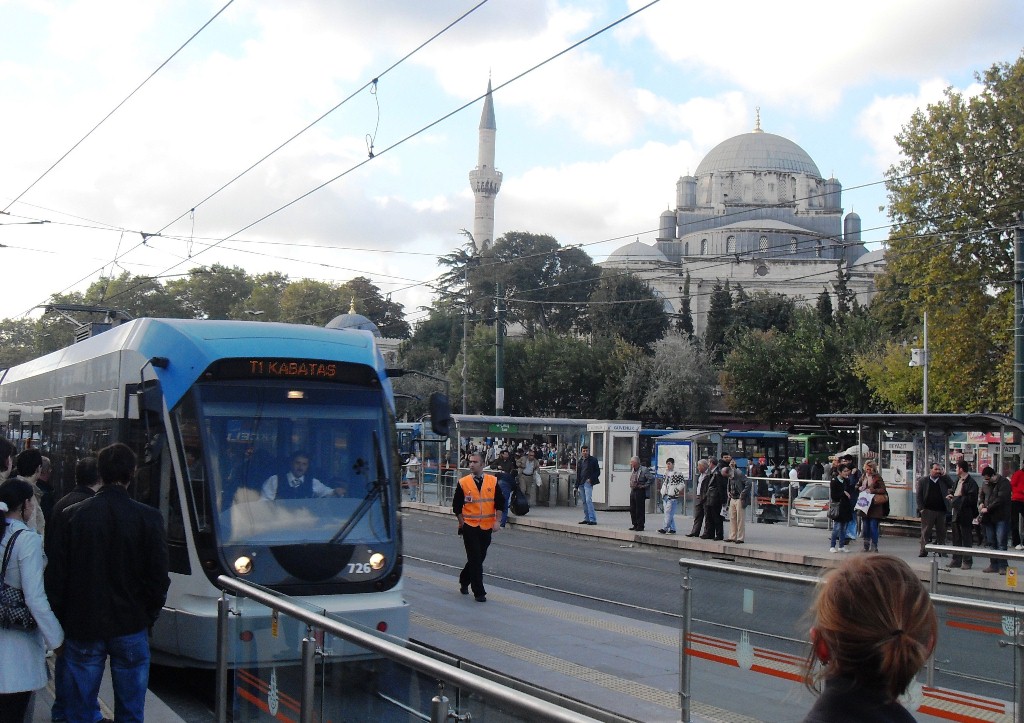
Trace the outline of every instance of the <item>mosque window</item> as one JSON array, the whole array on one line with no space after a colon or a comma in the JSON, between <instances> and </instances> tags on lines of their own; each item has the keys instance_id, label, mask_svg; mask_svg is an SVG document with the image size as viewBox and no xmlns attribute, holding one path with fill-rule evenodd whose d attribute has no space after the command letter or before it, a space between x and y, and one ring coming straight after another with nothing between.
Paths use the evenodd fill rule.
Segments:
<instances>
[{"instance_id":1,"label":"mosque window","mask_svg":"<svg viewBox=\"0 0 1024 723\"><path fill-rule=\"evenodd\" d=\"M758 245L759 251L763 253L768 251L769 245L767 236L760 236Z\"/></svg>"},{"instance_id":2,"label":"mosque window","mask_svg":"<svg viewBox=\"0 0 1024 723\"><path fill-rule=\"evenodd\" d=\"M706 255L708 252L708 243L707 239L702 239L700 243L700 251L701 255Z\"/></svg>"},{"instance_id":3,"label":"mosque window","mask_svg":"<svg viewBox=\"0 0 1024 723\"><path fill-rule=\"evenodd\" d=\"M727 253L734 254L737 252L736 237L731 235L727 239Z\"/></svg>"},{"instance_id":4,"label":"mosque window","mask_svg":"<svg viewBox=\"0 0 1024 723\"><path fill-rule=\"evenodd\" d=\"M792 237L790 243L790 248L791 254L796 255L798 252L798 240L794 237Z\"/></svg>"}]
</instances>

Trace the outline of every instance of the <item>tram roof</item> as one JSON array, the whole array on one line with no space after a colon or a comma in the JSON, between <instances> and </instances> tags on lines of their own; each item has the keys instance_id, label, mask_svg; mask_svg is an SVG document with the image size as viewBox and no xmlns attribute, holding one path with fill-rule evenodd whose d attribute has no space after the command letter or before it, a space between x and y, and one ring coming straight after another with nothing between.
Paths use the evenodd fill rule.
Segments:
<instances>
[{"instance_id":1,"label":"tram roof","mask_svg":"<svg viewBox=\"0 0 1024 723\"><path fill-rule=\"evenodd\" d=\"M381 374L383 367L370 332L273 322L145 318L129 321L95 336L7 370L0 379L6 383L53 371L73 364L90 361L111 354L135 349L144 358L167 357L173 361L166 369L153 369L161 383L169 407L173 407L192 384L215 360L229 358L267 358L344 361L363 364L378 370L382 386L390 388L390 381Z\"/></svg>"},{"instance_id":2,"label":"tram roof","mask_svg":"<svg viewBox=\"0 0 1024 723\"><path fill-rule=\"evenodd\" d=\"M988 413L946 414L840 414L832 413L816 415L826 427L862 425L875 425L912 431L934 430L948 433L972 431L981 432L997 432L1008 428L1024 435L1024 423L1008 415Z\"/></svg>"}]
</instances>

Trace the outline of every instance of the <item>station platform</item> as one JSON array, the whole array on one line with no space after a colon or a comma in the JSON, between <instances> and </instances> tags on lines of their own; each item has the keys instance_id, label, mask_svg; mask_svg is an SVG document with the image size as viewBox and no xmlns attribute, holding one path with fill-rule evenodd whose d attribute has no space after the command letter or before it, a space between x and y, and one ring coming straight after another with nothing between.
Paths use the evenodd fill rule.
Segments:
<instances>
[{"instance_id":1,"label":"station platform","mask_svg":"<svg viewBox=\"0 0 1024 723\"><path fill-rule=\"evenodd\" d=\"M678 550L681 557L727 560L736 564L807 574L836 565L844 553L829 553L830 530L821 528L801 527L784 523L762 524L747 520L743 545L685 537L693 525L693 515L675 515L677 534L658 534L663 522L663 513L648 513L644 532L629 531L631 524L628 510L596 510L597 525L578 525L583 516L582 506L563 505L551 506L537 505L521 518L510 514L508 524L509 530L530 529L568 535L598 537L626 544L657 546ZM1017 578L981 572L989 564L983 548L979 547L971 570L946 569L949 558L939 559L938 582L944 593L977 596L979 588L1013 596L1024 588L1009 587ZM905 560L924 582L932 579L933 557L919 558L919 537L904 534L884 535L884 527L878 550ZM403 500L403 509L451 516L451 507ZM849 554L862 554L863 542L860 538L848 541ZM1024 550L1019 564L1009 563L1024 574ZM728 536L728 521L723 529ZM952 544L947 530L947 544Z\"/></svg>"}]
</instances>

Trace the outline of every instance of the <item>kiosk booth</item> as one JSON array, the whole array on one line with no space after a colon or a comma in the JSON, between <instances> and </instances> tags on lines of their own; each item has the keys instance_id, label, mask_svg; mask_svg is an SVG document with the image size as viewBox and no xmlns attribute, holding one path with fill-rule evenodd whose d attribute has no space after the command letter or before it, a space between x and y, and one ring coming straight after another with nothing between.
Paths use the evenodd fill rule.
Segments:
<instances>
[{"instance_id":1,"label":"kiosk booth","mask_svg":"<svg viewBox=\"0 0 1024 723\"><path fill-rule=\"evenodd\" d=\"M595 509L610 510L629 509L629 495L630 461L632 457L637 455L641 425L640 421L601 421L587 423L587 436L591 453L599 462L601 474L601 483L592 491Z\"/></svg>"}]
</instances>

